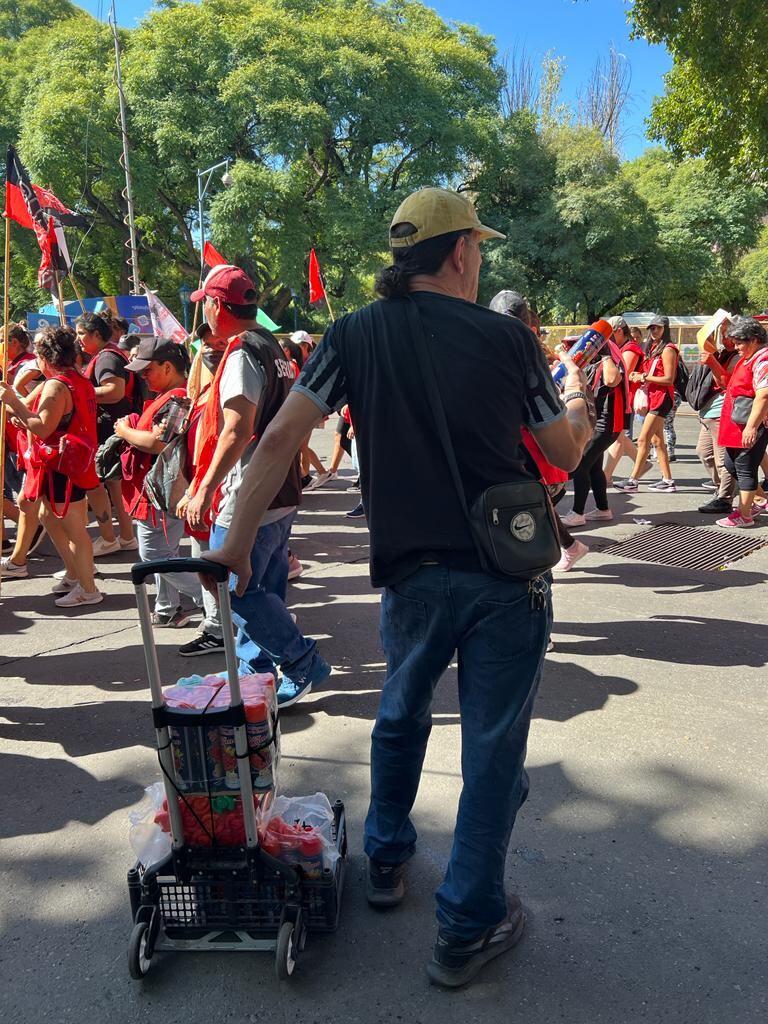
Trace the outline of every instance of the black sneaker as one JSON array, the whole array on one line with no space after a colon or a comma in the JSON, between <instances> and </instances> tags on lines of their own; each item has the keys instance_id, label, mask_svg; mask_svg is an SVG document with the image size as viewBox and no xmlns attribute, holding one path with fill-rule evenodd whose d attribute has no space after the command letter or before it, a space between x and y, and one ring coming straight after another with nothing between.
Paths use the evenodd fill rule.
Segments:
<instances>
[{"instance_id":1,"label":"black sneaker","mask_svg":"<svg viewBox=\"0 0 768 1024\"><path fill-rule=\"evenodd\" d=\"M301 478L301 487L302 489L306 488L309 483L311 483L314 478L312 474L308 474Z\"/></svg>"},{"instance_id":2,"label":"black sneaker","mask_svg":"<svg viewBox=\"0 0 768 1024\"><path fill-rule=\"evenodd\" d=\"M362 502L360 502L355 508L350 511L346 513L346 518L354 519L359 518L365 518L366 513Z\"/></svg>"},{"instance_id":3,"label":"black sneaker","mask_svg":"<svg viewBox=\"0 0 768 1024\"><path fill-rule=\"evenodd\" d=\"M727 499L716 497L697 508L700 513L729 514L732 509L732 502Z\"/></svg>"},{"instance_id":4,"label":"black sneaker","mask_svg":"<svg viewBox=\"0 0 768 1024\"><path fill-rule=\"evenodd\" d=\"M192 657L216 653L224 651L224 642L223 638L215 636L203 630L189 642L179 647L178 652L181 656Z\"/></svg>"},{"instance_id":5,"label":"black sneaker","mask_svg":"<svg viewBox=\"0 0 768 1024\"><path fill-rule=\"evenodd\" d=\"M489 929L473 941L460 940L441 929L435 945L433 959L427 966L427 973L431 983L451 988L457 988L470 982L486 963L517 945L523 934L526 921L525 909L517 896L508 899L508 914L498 926Z\"/></svg>"},{"instance_id":6,"label":"black sneaker","mask_svg":"<svg viewBox=\"0 0 768 1024\"><path fill-rule=\"evenodd\" d=\"M15 545L14 541L11 540L4 537L2 543L2 556L10 556L14 549Z\"/></svg>"},{"instance_id":7,"label":"black sneaker","mask_svg":"<svg viewBox=\"0 0 768 1024\"><path fill-rule=\"evenodd\" d=\"M393 907L398 905L402 902L405 892L404 879L404 864L398 864L390 865L377 862L369 859L366 892L368 903L376 907Z\"/></svg>"}]
</instances>

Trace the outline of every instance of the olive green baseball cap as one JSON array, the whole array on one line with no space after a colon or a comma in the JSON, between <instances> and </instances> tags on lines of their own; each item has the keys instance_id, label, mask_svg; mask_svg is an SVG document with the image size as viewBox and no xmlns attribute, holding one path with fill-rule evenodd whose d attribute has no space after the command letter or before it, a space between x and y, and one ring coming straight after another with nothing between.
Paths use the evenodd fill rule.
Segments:
<instances>
[{"instance_id":1,"label":"olive green baseball cap","mask_svg":"<svg viewBox=\"0 0 768 1024\"><path fill-rule=\"evenodd\" d=\"M494 239L505 239L505 235L481 223L471 201L465 196L453 191L430 187L418 190L406 198L397 210L390 225L390 248L409 247L438 236L464 230L475 230L480 234L481 240ZM416 230L406 235L393 235L394 228L404 224L412 224Z\"/></svg>"}]
</instances>

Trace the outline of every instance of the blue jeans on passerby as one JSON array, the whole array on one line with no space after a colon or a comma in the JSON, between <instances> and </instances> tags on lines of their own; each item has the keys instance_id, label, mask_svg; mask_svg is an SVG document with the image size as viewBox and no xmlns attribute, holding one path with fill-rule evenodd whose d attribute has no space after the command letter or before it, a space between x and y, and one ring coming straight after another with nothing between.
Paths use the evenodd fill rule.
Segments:
<instances>
[{"instance_id":1,"label":"blue jeans on passerby","mask_svg":"<svg viewBox=\"0 0 768 1024\"><path fill-rule=\"evenodd\" d=\"M462 730L461 759L463 786L447 875L437 893L439 926L462 939L472 939L507 916L504 888L505 859L515 816L527 796L528 784L524 763L530 719L552 621L550 581L547 577L544 607L533 607L528 583L426 564L404 581L386 589L382 598L381 637L388 668L372 738L371 769L371 802L365 826L365 851L371 859L386 864L402 863L413 855L417 833L410 819L432 724L431 707L435 686L458 650L458 691Z\"/></svg>"},{"instance_id":2,"label":"blue jeans on passerby","mask_svg":"<svg viewBox=\"0 0 768 1024\"><path fill-rule=\"evenodd\" d=\"M275 665L281 666L284 674L294 681L303 680L315 658L316 642L305 638L294 623L285 604L288 568L287 544L294 516L293 512L275 522L259 528L250 558L252 573L245 594L239 598L234 592L238 577L232 575L230 579L231 602L234 621L237 627L236 649L241 674L261 672L275 674ZM213 524L210 537L210 550L217 550L223 545L228 529Z\"/></svg>"}]
</instances>

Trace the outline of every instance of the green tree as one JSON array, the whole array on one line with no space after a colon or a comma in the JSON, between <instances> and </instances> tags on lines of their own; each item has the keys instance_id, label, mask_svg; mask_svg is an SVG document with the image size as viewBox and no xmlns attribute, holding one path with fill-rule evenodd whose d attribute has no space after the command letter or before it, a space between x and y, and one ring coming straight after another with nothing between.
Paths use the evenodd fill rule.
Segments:
<instances>
[{"instance_id":1,"label":"green tree","mask_svg":"<svg viewBox=\"0 0 768 1024\"><path fill-rule=\"evenodd\" d=\"M764 310L768 307L768 227L762 227L756 246L741 258L738 268L741 280L746 290L749 301L753 308Z\"/></svg>"},{"instance_id":2,"label":"green tree","mask_svg":"<svg viewBox=\"0 0 768 1024\"><path fill-rule=\"evenodd\" d=\"M673 312L706 313L719 306L741 308L747 299L738 271L738 259L756 240L761 217L767 208L764 189L745 181L734 171L722 173L703 159L676 160L669 152L656 148L624 166L624 175L652 212L658 224L658 237L664 269L663 277L642 295L648 308L664 308Z\"/></svg>"},{"instance_id":3,"label":"green tree","mask_svg":"<svg viewBox=\"0 0 768 1024\"><path fill-rule=\"evenodd\" d=\"M231 157L234 188L211 193L209 234L228 258L243 263L257 277L265 307L279 319L290 300L290 285L300 291L306 278L305 259L311 245L317 249L331 294L341 306L368 300L372 275L386 248L386 222L402 196L419 185L461 182L466 167L479 162L493 137L502 78L492 40L471 27L446 25L432 10L411 0L204 0L200 3L174 3L152 10L137 29L121 33L142 276L172 302L180 279L197 275L196 170ZM90 233L74 240L78 273L91 292L125 289L124 243L127 237L111 32L83 12L62 4L59 19L16 18L4 42L11 56L0 69L3 133L15 141L34 178L93 219ZM37 259L31 250L27 269L32 276Z\"/></svg>"},{"instance_id":4,"label":"green tree","mask_svg":"<svg viewBox=\"0 0 768 1024\"><path fill-rule=\"evenodd\" d=\"M651 42L664 44L674 57L673 69L666 78L666 94L655 102L650 122L652 137L665 141L677 155L704 155L724 168L734 163L764 177L768 171L768 77L765 73L766 43L768 36L768 5L758 0L654 0L633 0L630 15L636 30Z\"/></svg>"},{"instance_id":5,"label":"green tree","mask_svg":"<svg viewBox=\"0 0 768 1024\"><path fill-rule=\"evenodd\" d=\"M582 322L634 305L640 292L660 275L655 220L622 172L619 160L597 130L561 124L538 129L533 113L517 112L503 126L495 162L489 161L477 182L481 209L508 237L490 250L483 271L482 299L486 302L495 291L508 286L525 292L542 315L559 321Z\"/></svg>"}]
</instances>

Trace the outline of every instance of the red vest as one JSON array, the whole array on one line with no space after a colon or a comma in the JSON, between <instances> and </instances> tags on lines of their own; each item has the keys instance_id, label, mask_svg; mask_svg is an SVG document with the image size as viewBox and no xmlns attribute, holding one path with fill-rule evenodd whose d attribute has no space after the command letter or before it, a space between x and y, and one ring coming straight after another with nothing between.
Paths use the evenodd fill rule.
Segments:
<instances>
[{"instance_id":1,"label":"red vest","mask_svg":"<svg viewBox=\"0 0 768 1024\"><path fill-rule=\"evenodd\" d=\"M144 521L151 518L154 523L154 510L143 493L143 481L156 457L153 453L145 452L129 446L128 452L122 456L123 472L121 487L123 503L126 510L134 519ZM168 391L146 403L136 422L135 429L145 431L151 430L154 417L173 397L182 398L186 397L186 388L180 387Z\"/></svg>"},{"instance_id":2,"label":"red vest","mask_svg":"<svg viewBox=\"0 0 768 1024\"><path fill-rule=\"evenodd\" d=\"M768 354L764 348L760 348L755 354L747 359L743 358L737 363L729 380L721 412L718 436L718 443L721 447L740 448L746 448L742 440L742 435L745 425L735 424L731 418L734 399L738 397L756 397L753 382L754 361L759 358L768 359Z\"/></svg>"},{"instance_id":3,"label":"red vest","mask_svg":"<svg viewBox=\"0 0 768 1024\"><path fill-rule=\"evenodd\" d=\"M27 473L24 490L24 497L32 501L46 494L45 483L47 471L37 455L42 444L54 448L65 434L72 434L87 443L95 453L98 445L96 426L96 402L93 384L75 369L61 370L54 378L68 387L73 400L73 412L68 425L56 431L44 441L30 434L30 443L24 458ZM96 488L100 484L93 461L86 471L71 478L72 484L85 490ZM42 396L42 391L34 399L32 409L36 413Z\"/></svg>"},{"instance_id":4,"label":"red vest","mask_svg":"<svg viewBox=\"0 0 768 1024\"><path fill-rule=\"evenodd\" d=\"M105 345L103 349L93 357L84 369L84 376L91 381L95 373L96 362L101 353L107 351L118 354L126 364L131 360L130 354L122 350L111 341ZM127 376L125 390L125 399L132 402L136 385L136 379L133 371L128 371Z\"/></svg>"},{"instance_id":5,"label":"red vest","mask_svg":"<svg viewBox=\"0 0 768 1024\"><path fill-rule=\"evenodd\" d=\"M660 407L668 394L674 403L675 396L674 384L666 385L647 383L649 406L649 411L653 412ZM643 363L643 372L650 376L660 376L664 373L663 362L663 352L653 356L648 356ZM677 347L673 345L668 345L664 348L674 350L676 360L680 357Z\"/></svg>"}]
</instances>

